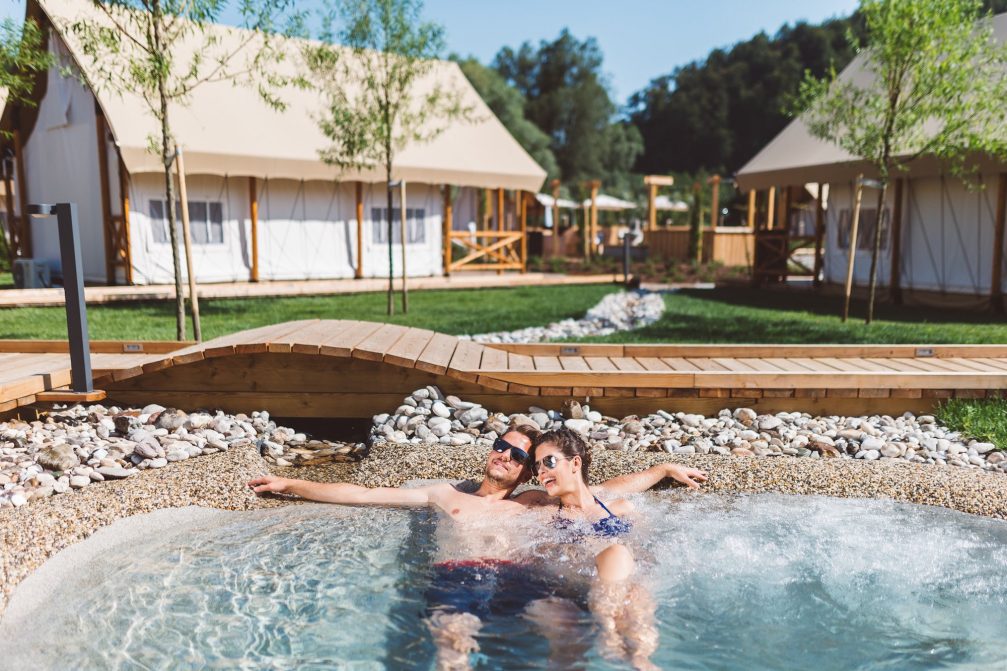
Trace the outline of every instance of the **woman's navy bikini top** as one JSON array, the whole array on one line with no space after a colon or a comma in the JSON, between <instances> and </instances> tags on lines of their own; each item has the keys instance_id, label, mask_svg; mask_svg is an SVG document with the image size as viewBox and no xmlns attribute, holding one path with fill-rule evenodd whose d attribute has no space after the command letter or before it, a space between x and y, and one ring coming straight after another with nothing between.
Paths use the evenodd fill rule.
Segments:
<instances>
[{"instance_id":1,"label":"woman's navy bikini top","mask_svg":"<svg viewBox=\"0 0 1007 671\"><path fill-rule=\"evenodd\" d=\"M595 502L599 504L606 512L607 516L591 524L591 527L595 535L605 537L613 537L627 533L632 529L632 524L627 520L622 519L611 512L603 502L596 497L594 497ZM558 528L564 529L568 529L574 520L560 516L557 512L555 519L555 523ZM559 504L559 510L562 510L562 501Z\"/></svg>"}]
</instances>

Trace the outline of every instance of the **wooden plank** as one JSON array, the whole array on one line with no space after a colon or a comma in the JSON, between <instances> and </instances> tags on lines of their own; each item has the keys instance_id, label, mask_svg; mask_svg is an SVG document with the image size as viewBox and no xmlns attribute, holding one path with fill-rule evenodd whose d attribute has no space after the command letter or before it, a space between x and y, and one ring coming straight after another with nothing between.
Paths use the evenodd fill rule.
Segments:
<instances>
[{"instance_id":1,"label":"wooden plank","mask_svg":"<svg viewBox=\"0 0 1007 671\"><path fill-rule=\"evenodd\" d=\"M468 340L459 340L445 374L451 377L472 382L476 382L478 375L474 371L478 370L483 352L484 346Z\"/></svg>"},{"instance_id":2,"label":"wooden plank","mask_svg":"<svg viewBox=\"0 0 1007 671\"><path fill-rule=\"evenodd\" d=\"M635 396L643 398L663 398L667 397L667 390L662 388L635 388Z\"/></svg>"},{"instance_id":3,"label":"wooden plank","mask_svg":"<svg viewBox=\"0 0 1007 671\"><path fill-rule=\"evenodd\" d=\"M765 372L779 372L783 369L769 362L762 358L738 358L737 360L746 366L750 369Z\"/></svg>"},{"instance_id":4,"label":"wooden plank","mask_svg":"<svg viewBox=\"0 0 1007 671\"><path fill-rule=\"evenodd\" d=\"M536 370L555 371L560 371L564 369L558 357L548 356L533 356L532 358Z\"/></svg>"},{"instance_id":5,"label":"wooden plank","mask_svg":"<svg viewBox=\"0 0 1007 671\"><path fill-rule=\"evenodd\" d=\"M586 398L603 396L604 389L600 387L572 387L571 392L572 396Z\"/></svg>"},{"instance_id":6,"label":"wooden plank","mask_svg":"<svg viewBox=\"0 0 1007 671\"><path fill-rule=\"evenodd\" d=\"M857 390L857 397L862 398L888 398L891 394L891 390L887 389L878 389L865 388Z\"/></svg>"},{"instance_id":7,"label":"wooden plank","mask_svg":"<svg viewBox=\"0 0 1007 671\"><path fill-rule=\"evenodd\" d=\"M603 371L610 372L619 370L612 361L612 360L606 357L583 357L586 363L591 371Z\"/></svg>"},{"instance_id":8,"label":"wooden plank","mask_svg":"<svg viewBox=\"0 0 1007 671\"><path fill-rule=\"evenodd\" d=\"M990 358L973 358L968 360L984 363L992 368L1002 371L1007 371L1007 360Z\"/></svg>"},{"instance_id":9,"label":"wooden plank","mask_svg":"<svg viewBox=\"0 0 1007 671\"><path fill-rule=\"evenodd\" d=\"M515 353L508 353L508 371L534 371L535 367L533 358L527 355ZM521 381L515 381L509 380L508 391L512 393L531 395L537 395L541 389L537 386L534 386ZM547 385L550 386L566 386L564 385Z\"/></svg>"},{"instance_id":10,"label":"wooden plank","mask_svg":"<svg viewBox=\"0 0 1007 671\"><path fill-rule=\"evenodd\" d=\"M508 366L508 353L501 350L484 347L479 368L484 368L494 370L506 369ZM504 391L508 391L508 383L491 376L480 375L477 379L477 383L487 387Z\"/></svg>"},{"instance_id":11,"label":"wooden plank","mask_svg":"<svg viewBox=\"0 0 1007 671\"><path fill-rule=\"evenodd\" d=\"M414 367L417 360L433 337L435 332L426 329L410 328L394 346L385 354L384 361L400 366L410 368Z\"/></svg>"},{"instance_id":12,"label":"wooden plank","mask_svg":"<svg viewBox=\"0 0 1007 671\"><path fill-rule=\"evenodd\" d=\"M354 346L351 354L353 358L375 361L382 361L385 354L407 333L407 328L394 324L384 324L367 337L362 339Z\"/></svg>"},{"instance_id":13,"label":"wooden plank","mask_svg":"<svg viewBox=\"0 0 1007 671\"><path fill-rule=\"evenodd\" d=\"M795 398L795 389L767 389L763 391L763 398Z\"/></svg>"},{"instance_id":14,"label":"wooden plank","mask_svg":"<svg viewBox=\"0 0 1007 671\"><path fill-rule=\"evenodd\" d=\"M455 337L439 333L435 333L416 361L414 368L439 375L445 374L459 340Z\"/></svg>"},{"instance_id":15,"label":"wooden plank","mask_svg":"<svg viewBox=\"0 0 1007 671\"><path fill-rule=\"evenodd\" d=\"M631 398L636 396L635 389L631 388L613 387L605 387L603 395L604 397L627 398Z\"/></svg>"},{"instance_id":16,"label":"wooden plank","mask_svg":"<svg viewBox=\"0 0 1007 671\"><path fill-rule=\"evenodd\" d=\"M571 387L542 387L539 392L542 396L557 397L571 397L573 391Z\"/></svg>"},{"instance_id":17,"label":"wooden plank","mask_svg":"<svg viewBox=\"0 0 1007 671\"><path fill-rule=\"evenodd\" d=\"M270 343L277 341L288 335L317 322L319 320L298 320L269 326L258 332L253 336L249 334L234 334L243 336L234 344L234 353L245 354L267 352Z\"/></svg>"},{"instance_id":18,"label":"wooden plank","mask_svg":"<svg viewBox=\"0 0 1007 671\"><path fill-rule=\"evenodd\" d=\"M267 351L275 353L289 353L295 351L295 346L300 353L318 354L320 343L330 336L334 328L341 323L335 320L320 320L304 327L275 338L267 346Z\"/></svg>"},{"instance_id":19,"label":"wooden plank","mask_svg":"<svg viewBox=\"0 0 1007 671\"><path fill-rule=\"evenodd\" d=\"M192 345L193 341L94 340L90 342L90 353L125 353L136 354L167 353ZM69 353L69 342L65 340L9 340L0 340L0 353Z\"/></svg>"},{"instance_id":20,"label":"wooden plank","mask_svg":"<svg viewBox=\"0 0 1007 671\"><path fill-rule=\"evenodd\" d=\"M591 370L584 358L579 356L562 356L558 358L563 370L570 371L582 371Z\"/></svg>"},{"instance_id":21,"label":"wooden plank","mask_svg":"<svg viewBox=\"0 0 1007 671\"><path fill-rule=\"evenodd\" d=\"M345 330L325 341L319 347L319 355L349 358L355 347L379 329L383 325L370 322L354 321L349 324Z\"/></svg>"},{"instance_id":22,"label":"wooden plank","mask_svg":"<svg viewBox=\"0 0 1007 671\"><path fill-rule=\"evenodd\" d=\"M631 372L642 371L647 369L633 358L625 357L614 357L609 360L618 370Z\"/></svg>"},{"instance_id":23,"label":"wooden plank","mask_svg":"<svg viewBox=\"0 0 1007 671\"><path fill-rule=\"evenodd\" d=\"M763 397L763 391L760 389L733 389L729 391L732 398L750 398L757 399Z\"/></svg>"},{"instance_id":24,"label":"wooden plank","mask_svg":"<svg viewBox=\"0 0 1007 671\"><path fill-rule=\"evenodd\" d=\"M820 357L813 359L817 362L835 369L839 371L852 372L861 372L865 369L855 363L846 359L830 357Z\"/></svg>"},{"instance_id":25,"label":"wooden plank","mask_svg":"<svg viewBox=\"0 0 1007 671\"><path fill-rule=\"evenodd\" d=\"M721 364L717 363L710 358L706 357L689 357L685 360L697 367L697 369L704 372L713 371L729 371L729 368Z\"/></svg>"},{"instance_id":26,"label":"wooden plank","mask_svg":"<svg viewBox=\"0 0 1007 671\"><path fill-rule=\"evenodd\" d=\"M35 393L35 402L42 403L92 403L100 401L106 398L106 392L102 390L96 390L89 392L74 392L67 390L60 390L56 391L46 391Z\"/></svg>"},{"instance_id":27,"label":"wooden plank","mask_svg":"<svg viewBox=\"0 0 1007 671\"><path fill-rule=\"evenodd\" d=\"M784 371L789 372L806 372L812 370L809 367L797 362L793 359L789 357L773 357L769 358L766 358L765 361L774 364Z\"/></svg>"},{"instance_id":28,"label":"wooden plank","mask_svg":"<svg viewBox=\"0 0 1007 671\"><path fill-rule=\"evenodd\" d=\"M859 398L859 389L848 389L828 388L826 394L826 396L830 398Z\"/></svg>"},{"instance_id":29,"label":"wooden plank","mask_svg":"<svg viewBox=\"0 0 1007 671\"><path fill-rule=\"evenodd\" d=\"M698 392L699 397L704 398L716 398L721 399L730 397L731 390L722 388L709 388L705 389L699 389Z\"/></svg>"},{"instance_id":30,"label":"wooden plank","mask_svg":"<svg viewBox=\"0 0 1007 671\"><path fill-rule=\"evenodd\" d=\"M657 372L663 372L672 370L670 366L657 357L635 357L636 359L645 370Z\"/></svg>"},{"instance_id":31,"label":"wooden plank","mask_svg":"<svg viewBox=\"0 0 1007 671\"><path fill-rule=\"evenodd\" d=\"M890 398L918 399L923 397L923 393L921 389L892 389L890 392Z\"/></svg>"},{"instance_id":32,"label":"wooden plank","mask_svg":"<svg viewBox=\"0 0 1007 671\"><path fill-rule=\"evenodd\" d=\"M714 357L710 359L714 363L724 367L727 370L740 371L738 372L757 370L737 359L730 357Z\"/></svg>"}]
</instances>

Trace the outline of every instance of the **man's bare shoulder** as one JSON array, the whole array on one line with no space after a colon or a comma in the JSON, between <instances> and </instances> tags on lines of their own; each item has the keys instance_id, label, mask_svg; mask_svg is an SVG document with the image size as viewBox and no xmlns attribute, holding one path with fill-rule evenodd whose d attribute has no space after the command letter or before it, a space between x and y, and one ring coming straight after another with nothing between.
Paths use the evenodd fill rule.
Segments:
<instances>
[{"instance_id":1,"label":"man's bare shoulder","mask_svg":"<svg viewBox=\"0 0 1007 671\"><path fill-rule=\"evenodd\" d=\"M555 504L555 499L549 496L545 491L537 489L530 489L511 499L511 500L526 506L543 506Z\"/></svg>"}]
</instances>

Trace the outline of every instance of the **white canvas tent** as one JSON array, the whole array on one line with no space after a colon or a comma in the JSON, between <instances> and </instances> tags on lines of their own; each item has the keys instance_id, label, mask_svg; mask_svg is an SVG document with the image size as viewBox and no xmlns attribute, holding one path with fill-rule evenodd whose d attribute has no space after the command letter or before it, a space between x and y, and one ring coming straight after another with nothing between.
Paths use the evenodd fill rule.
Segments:
<instances>
[{"instance_id":1,"label":"white canvas tent","mask_svg":"<svg viewBox=\"0 0 1007 671\"><path fill-rule=\"evenodd\" d=\"M1007 166L976 157L981 188L973 190L948 174L935 159L925 158L913 162L896 187L889 190L882 218L882 251L878 269L879 286L913 291L917 300L932 302L961 302L962 297L973 296L983 303L990 295L997 302L1004 289L1003 251L993 245L997 227L1003 228L1003 221L996 222L996 212L1007 197L1000 175L1006 174ZM784 187L804 188L807 183L821 184L829 203L824 213L825 226L823 273L826 283L844 283L850 245L849 235L857 173L872 178L872 168L835 145L812 137L802 119L795 119L740 170L735 177L740 191L756 192L773 189L779 195ZM867 284L876 211L876 193L866 188L862 205L860 230L855 245L855 284L862 286ZM840 74L841 78L863 82L873 75L864 67L864 55L860 55ZM1007 41L1007 13L992 17L995 38L1002 43Z\"/></svg>"},{"instance_id":2,"label":"white canvas tent","mask_svg":"<svg viewBox=\"0 0 1007 671\"><path fill-rule=\"evenodd\" d=\"M320 160L318 151L328 145L316 122L323 101L313 92L292 88L280 94L287 107L281 112L266 105L253 88L212 81L197 88L186 105L170 109L174 132L185 150L193 224L195 274L201 282L250 280L255 257L258 280L351 277L361 268L363 276L387 275L387 231L380 224L386 208L383 172L375 170L342 173ZM77 201L81 219L85 278L95 282L164 283L172 280L172 265L164 218L164 185L160 157L146 150L157 124L140 97L131 93L117 94L64 75L60 68L78 72L87 83L95 84L92 62L66 27L80 16L101 22L103 15L87 0L30 0L27 11L49 29L49 47L59 61L38 89L38 110L5 109L4 125L18 133L16 159L24 171L26 202ZM454 62L439 62L417 88L418 94L437 83L457 91L472 112L471 123L454 123L430 143L407 146L399 155L392 178L408 182L407 237L410 275L436 275L442 269L442 186L451 185L463 217L466 204L475 202L475 190L489 188L537 192L546 175L488 109ZM58 267L58 248L53 228L38 221L30 224L30 256ZM212 29L222 44L240 44L245 31L216 25ZM299 68L300 41L284 42L289 56L279 67ZM357 237L361 235L363 256L356 259ZM356 222L359 192L364 221ZM397 225L393 241L401 245Z\"/></svg>"}]
</instances>

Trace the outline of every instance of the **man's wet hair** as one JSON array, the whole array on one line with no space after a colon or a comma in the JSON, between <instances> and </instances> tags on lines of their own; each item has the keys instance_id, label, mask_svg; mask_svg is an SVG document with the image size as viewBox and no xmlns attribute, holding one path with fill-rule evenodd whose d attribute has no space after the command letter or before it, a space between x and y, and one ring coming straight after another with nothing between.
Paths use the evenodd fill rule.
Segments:
<instances>
[{"instance_id":1,"label":"man's wet hair","mask_svg":"<svg viewBox=\"0 0 1007 671\"><path fill-rule=\"evenodd\" d=\"M590 448L579 433L567 428L562 428L541 433L533 442L530 454L533 465L537 458L536 453L538 448L547 443L556 446L563 455L570 459L576 456L580 457L582 461L581 472L584 482L588 483L588 475L591 458Z\"/></svg>"},{"instance_id":2,"label":"man's wet hair","mask_svg":"<svg viewBox=\"0 0 1007 671\"><path fill-rule=\"evenodd\" d=\"M542 434L542 432L530 424L523 424L509 427L504 433L515 432L519 433L527 437L533 446Z\"/></svg>"}]
</instances>

